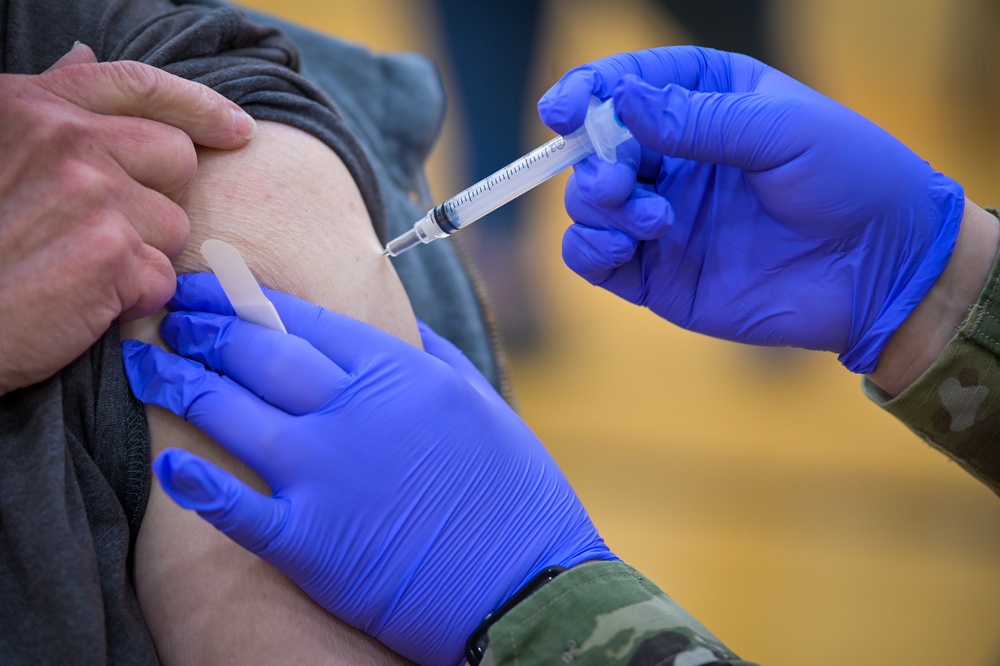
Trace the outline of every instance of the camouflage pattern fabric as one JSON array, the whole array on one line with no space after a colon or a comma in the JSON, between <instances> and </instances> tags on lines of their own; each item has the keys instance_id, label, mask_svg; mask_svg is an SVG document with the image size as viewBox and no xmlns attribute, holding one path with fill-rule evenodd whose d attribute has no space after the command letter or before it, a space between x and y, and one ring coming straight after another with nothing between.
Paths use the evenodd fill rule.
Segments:
<instances>
[{"instance_id":1,"label":"camouflage pattern fabric","mask_svg":"<svg viewBox=\"0 0 1000 666\"><path fill-rule=\"evenodd\" d=\"M945 454L994 491L1000 495L1000 350L1000 257L997 258L980 298L943 352L929 369L900 395L892 399L867 379L862 381L866 395L907 426L932 446ZM997 209L986 209L999 217Z\"/></svg>"},{"instance_id":2,"label":"camouflage pattern fabric","mask_svg":"<svg viewBox=\"0 0 1000 666\"><path fill-rule=\"evenodd\" d=\"M649 666L753 666L748 662L740 660L704 627L638 571L620 562L593 562L576 567L559 575L497 621L489 630L489 646L482 662L483 666L547 664Z\"/></svg>"}]
</instances>

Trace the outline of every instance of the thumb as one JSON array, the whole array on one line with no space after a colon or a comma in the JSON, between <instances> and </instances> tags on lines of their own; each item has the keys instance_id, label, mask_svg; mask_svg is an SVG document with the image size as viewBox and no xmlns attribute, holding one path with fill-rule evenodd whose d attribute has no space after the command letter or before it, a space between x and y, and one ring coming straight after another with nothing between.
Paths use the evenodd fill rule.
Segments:
<instances>
[{"instance_id":1,"label":"thumb","mask_svg":"<svg viewBox=\"0 0 1000 666\"><path fill-rule=\"evenodd\" d=\"M568 72L541 97L537 104L538 114L543 123L561 135L568 135L583 125L588 107L589 100L594 93L595 77L593 70L588 67L580 67Z\"/></svg>"},{"instance_id":2,"label":"thumb","mask_svg":"<svg viewBox=\"0 0 1000 666\"><path fill-rule=\"evenodd\" d=\"M782 143L782 130L788 115L770 96L758 94L701 92L691 91L675 84L669 84L662 88L653 87L633 77L627 77L615 88L614 99L616 113L642 146L668 156L752 170L774 167L769 158L775 142Z\"/></svg>"},{"instance_id":3,"label":"thumb","mask_svg":"<svg viewBox=\"0 0 1000 666\"><path fill-rule=\"evenodd\" d=\"M64 55L45 71L50 72L69 65L86 64L98 63L96 56L90 47L78 41L73 46L70 51Z\"/></svg>"},{"instance_id":4,"label":"thumb","mask_svg":"<svg viewBox=\"0 0 1000 666\"><path fill-rule=\"evenodd\" d=\"M438 334L422 321L417 320L418 327L425 352L444 362L457 372L482 395L491 399L498 398L498 394L489 382L474 365L467 356L452 343Z\"/></svg>"},{"instance_id":5,"label":"thumb","mask_svg":"<svg viewBox=\"0 0 1000 666\"><path fill-rule=\"evenodd\" d=\"M135 61L95 62L74 60L86 56L72 52L63 58L72 58L73 62L58 61L57 66L44 74L47 89L71 103L97 114L144 118L173 126L187 133L195 144L229 150L244 145L256 130L256 122L238 106L207 86L175 76L157 68Z\"/></svg>"},{"instance_id":6,"label":"thumb","mask_svg":"<svg viewBox=\"0 0 1000 666\"><path fill-rule=\"evenodd\" d=\"M166 449L153 461L153 469L165 492L181 507L194 510L204 519L245 549L262 556L270 550L284 523L287 510L284 502L260 494L223 470L191 453L181 449Z\"/></svg>"}]
</instances>

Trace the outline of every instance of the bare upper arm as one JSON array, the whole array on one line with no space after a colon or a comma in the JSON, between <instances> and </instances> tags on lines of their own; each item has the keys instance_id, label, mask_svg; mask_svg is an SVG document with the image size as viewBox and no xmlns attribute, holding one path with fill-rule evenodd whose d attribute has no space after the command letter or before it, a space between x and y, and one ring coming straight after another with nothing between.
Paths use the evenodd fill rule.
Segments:
<instances>
[{"instance_id":1,"label":"bare upper arm","mask_svg":"<svg viewBox=\"0 0 1000 666\"><path fill-rule=\"evenodd\" d=\"M237 246L261 283L369 322L419 346L419 336L411 308L393 268L382 255L360 194L342 161L320 141L296 129L264 121L250 145L235 152L204 150L200 152L199 171L181 201L192 222L192 237L184 254L174 263L179 273L206 269L197 249L205 238L217 237ZM327 614L277 571L240 548L193 513L181 510L154 484L136 548L135 573L137 593L164 663L321 663L354 664L405 663L398 656ZM167 446L182 446L217 463L266 491L261 480L191 426L158 408L147 408L154 455ZM129 325L124 335L158 341L153 317Z\"/></svg>"}]
</instances>

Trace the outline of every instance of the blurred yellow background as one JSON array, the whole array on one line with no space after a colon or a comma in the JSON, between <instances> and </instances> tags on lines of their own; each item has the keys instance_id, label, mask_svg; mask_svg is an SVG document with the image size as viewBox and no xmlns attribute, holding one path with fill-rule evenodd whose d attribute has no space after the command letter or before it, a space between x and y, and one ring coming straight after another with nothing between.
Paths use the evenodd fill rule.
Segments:
<instances>
[{"instance_id":1,"label":"blurred yellow background","mask_svg":"<svg viewBox=\"0 0 1000 666\"><path fill-rule=\"evenodd\" d=\"M768 666L1000 664L1000 501L861 396L858 377L846 373L831 355L763 352L686 333L583 282L561 264L559 243L566 224L561 177L528 195L532 252L526 265L545 307L548 340L539 350L513 358L513 375L523 415L560 462L613 551L648 575L742 656ZM988 0L787 0L772 3L772 45L783 69L883 126L939 169L964 183L969 197L983 205L1000 204L1000 134L995 117L1000 91L1000 11ZM552 0L548 5L540 55L533 76L534 99L571 66L612 53L690 40L670 15L640 0ZM416 50L437 61L450 82L449 62L438 47L441 30L427 0L375 0L319 3L308 0L243 0L245 4L379 50ZM434 196L441 200L463 187L464 129L454 108L430 167ZM539 144L551 134L536 120L523 148Z\"/></svg>"}]
</instances>

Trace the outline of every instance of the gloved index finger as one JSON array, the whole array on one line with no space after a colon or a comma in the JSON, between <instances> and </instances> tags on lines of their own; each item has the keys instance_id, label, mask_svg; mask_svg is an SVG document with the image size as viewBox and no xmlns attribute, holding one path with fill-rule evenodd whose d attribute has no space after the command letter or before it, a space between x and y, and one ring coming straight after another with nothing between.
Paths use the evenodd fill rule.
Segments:
<instances>
[{"instance_id":1,"label":"gloved index finger","mask_svg":"<svg viewBox=\"0 0 1000 666\"><path fill-rule=\"evenodd\" d=\"M491 400L502 399L493 387L465 354L452 343L438 334L422 321L418 319L417 323L425 352L446 363L455 370L484 397Z\"/></svg>"},{"instance_id":2,"label":"gloved index finger","mask_svg":"<svg viewBox=\"0 0 1000 666\"><path fill-rule=\"evenodd\" d=\"M266 296L274 305L288 332L305 340L350 374L366 362L373 354L391 350L400 352L417 351L414 347L390 334L368 324L344 315L330 311L320 306L281 292L262 287ZM168 305L172 310L188 310L231 315L235 314L214 274L199 273L179 276L175 295Z\"/></svg>"},{"instance_id":3,"label":"gloved index finger","mask_svg":"<svg viewBox=\"0 0 1000 666\"><path fill-rule=\"evenodd\" d=\"M281 420L295 418L268 404L238 384L207 369L200 364L137 341L125 340L122 345L124 367L133 392L139 400L165 408L196 426L238 458L250 465L267 482L275 488L274 481L279 478L285 453L293 448L297 442L275 442L272 435L282 430L276 426Z\"/></svg>"},{"instance_id":4,"label":"gloved index finger","mask_svg":"<svg viewBox=\"0 0 1000 666\"><path fill-rule=\"evenodd\" d=\"M302 338L282 333L232 317L204 313L174 312L164 318L160 328L163 339L181 355L197 360L253 392L267 402L290 414L299 415L313 412L331 401L348 385L350 378L339 366Z\"/></svg>"},{"instance_id":5,"label":"gloved index finger","mask_svg":"<svg viewBox=\"0 0 1000 666\"><path fill-rule=\"evenodd\" d=\"M545 124L560 134L567 134L582 126L590 94L605 100L611 96L618 82L627 76L634 76L657 88L673 83L692 90L719 92L735 92L734 83L750 82L754 77L742 75L754 69L767 67L750 57L694 46L677 46L651 49L614 55L580 66L569 71L543 95L538 104L539 115Z\"/></svg>"},{"instance_id":6,"label":"gloved index finger","mask_svg":"<svg viewBox=\"0 0 1000 666\"><path fill-rule=\"evenodd\" d=\"M265 288L264 292L274 304L289 333L303 338L349 374L355 374L368 365L375 356L387 354L400 355L410 354L423 355L421 350L389 333L367 323L284 293Z\"/></svg>"},{"instance_id":7,"label":"gloved index finger","mask_svg":"<svg viewBox=\"0 0 1000 666\"><path fill-rule=\"evenodd\" d=\"M177 288L173 296L166 306L171 310L181 310L203 312L235 316L235 312L217 277L211 273L190 273L177 275Z\"/></svg>"}]
</instances>

